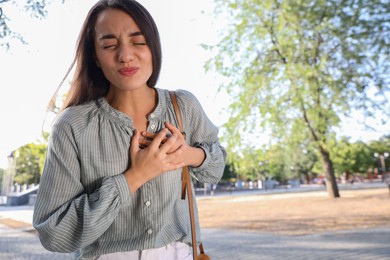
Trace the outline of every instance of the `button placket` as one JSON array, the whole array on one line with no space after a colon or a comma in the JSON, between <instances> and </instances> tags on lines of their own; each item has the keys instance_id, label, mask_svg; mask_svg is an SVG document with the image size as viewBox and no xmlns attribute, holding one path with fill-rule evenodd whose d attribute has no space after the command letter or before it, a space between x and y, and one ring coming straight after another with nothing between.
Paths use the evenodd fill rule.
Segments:
<instances>
[{"instance_id":1,"label":"button placket","mask_svg":"<svg viewBox=\"0 0 390 260\"><path fill-rule=\"evenodd\" d=\"M153 186L152 182L148 182L144 184L143 195L143 205L144 205L143 209L145 216L145 227L144 225L145 231L145 236L151 238L153 235L155 228L156 222L155 224L154 217L154 208L152 204L152 198L154 198L153 194L155 193Z\"/></svg>"},{"instance_id":2,"label":"button placket","mask_svg":"<svg viewBox=\"0 0 390 260\"><path fill-rule=\"evenodd\" d=\"M149 124L148 129L149 129L153 132L155 132L157 128L156 116L154 113L152 113L148 116Z\"/></svg>"}]
</instances>

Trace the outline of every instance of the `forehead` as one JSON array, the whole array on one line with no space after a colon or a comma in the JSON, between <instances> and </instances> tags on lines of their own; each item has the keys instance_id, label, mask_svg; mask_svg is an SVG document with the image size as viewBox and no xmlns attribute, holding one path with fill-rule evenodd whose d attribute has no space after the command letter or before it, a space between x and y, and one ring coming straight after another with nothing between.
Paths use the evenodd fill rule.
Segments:
<instances>
[{"instance_id":1,"label":"forehead","mask_svg":"<svg viewBox=\"0 0 390 260\"><path fill-rule=\"evenodd\" d=\"M105 10L99 14L96 23L95 28L96 36L102 35L110 33L111 34L119 35L122 33L130 33L139 32L140 30L138 26L130 15L123 11L118 9L114 9L110 8Z\"/></svg>"}]
</instances>

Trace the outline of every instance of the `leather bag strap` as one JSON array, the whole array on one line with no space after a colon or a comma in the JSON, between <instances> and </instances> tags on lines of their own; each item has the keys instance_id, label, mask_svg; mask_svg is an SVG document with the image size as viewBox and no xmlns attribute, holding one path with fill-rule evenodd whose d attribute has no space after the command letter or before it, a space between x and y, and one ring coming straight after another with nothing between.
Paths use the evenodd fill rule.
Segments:
<instances>
[{"instance_id":1,"label":"leather bag strap","mask_svg":"<svg viewBox=\"0 0 390 260\"><path fill-rule=\"evenodd\" d=\"M172 102L176 116L178 125L180 131L184 137L186 137L186 133L184 132L182 120L181 115L177 101L177 99L174 91L170 91L170 94ZM181 195L182 200L185 200L186 190L187 184L186 180L185 173L186 172L182 171L182 187L181 192L182 190L182 197ZM187 168L186 166L185 168Z\"/></svg>"},{"instance_id":2,"label":"leather bag strap","mask_svg":"<svg viewBox=\"0 0 390 260\"><path fill-rule=\"evenodd\" d=\"M193 260L197 259L197 255L198 255L197 251L196 232L194 212L193 202L192 189L188 166L187 166L183 168L182 173L182 197L181 199L185 200L185 192L187 189L187 196L189 207L191 226L192 245L193 251ZM179 108L177 101L176 95L174 91L170 91L170 94L172 102L175 112L178 123L179 130L180 130L182 134L186 137L186 135L183 128L182 120ZM204 246L200 245L201 250L203 251L203 247Z\"/></svg>"}]
</instances>

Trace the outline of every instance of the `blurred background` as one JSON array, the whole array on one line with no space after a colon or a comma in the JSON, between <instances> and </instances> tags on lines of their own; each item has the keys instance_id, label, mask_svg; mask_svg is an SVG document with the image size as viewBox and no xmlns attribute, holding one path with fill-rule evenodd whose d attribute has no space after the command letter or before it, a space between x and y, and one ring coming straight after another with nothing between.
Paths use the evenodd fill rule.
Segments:
<instances>
[{"instance_id":1,"label":"blurred background","mask_svg":"<svg viewBox=\"0 0 390 260\"><path fill-rule=\"evenodd\" d=\"M222 180L216 185L195 183L200 218L206 251L215 259L293 259L389 259L390 187L390 101L390 6L387 0L367 1L339 0L276 1L272 0L140 0L154 17L160 31L163 51L163 65L157 88L186 89L195 94L209 117L220 128L219 137L228 152L228 159ZM67 92L73 72L63 78L73 60L77 37L86 14L95 1L87 0L0 0L0 259L68 259L68 255L47 252L41 245L32 224L33 207L42 172L51 125Z\"/></svg>"}]
</instances>

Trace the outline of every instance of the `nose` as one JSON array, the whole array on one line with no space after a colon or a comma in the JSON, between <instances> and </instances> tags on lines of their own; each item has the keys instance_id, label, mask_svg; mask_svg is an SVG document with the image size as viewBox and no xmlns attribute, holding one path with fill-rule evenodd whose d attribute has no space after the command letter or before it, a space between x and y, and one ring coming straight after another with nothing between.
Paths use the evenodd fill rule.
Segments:
<instances>
[{"instance_id":1,"label":"nose","mask_svg":"<svg viewBox=\"0 0 390 260\"><path fill-rule=\"evenodd\" d=\"M123 45L118 48L119 49L118 58L121 63L126 63L134 60L134 50L132 46L125 46Z\"/></svg>"}]
</instances>

